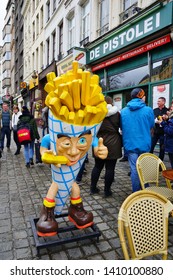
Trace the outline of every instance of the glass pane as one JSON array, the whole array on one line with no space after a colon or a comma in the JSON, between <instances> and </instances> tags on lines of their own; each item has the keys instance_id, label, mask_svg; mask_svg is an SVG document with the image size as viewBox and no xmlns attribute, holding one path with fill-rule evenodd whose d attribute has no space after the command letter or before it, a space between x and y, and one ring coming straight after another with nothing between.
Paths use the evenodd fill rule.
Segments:
<instances>
[{"instance_id":1,"label":"glass pane","mask_svg":"<svg viewBox=\"0 0 173 280\"><path fill-rule=\"evenodd\" d=\"M135 3L138 1L136 0L124 0L124 10L126 10L127 9Z\"/></svg>"},{"instance_id":2,"label":"glass pane","mask_svg":"<svg viewBox=\"0 0 173 280\"><path fill-rule=\"evenodd\" d=\"M108 77L109 89L110 90L122 88L135 86L141 84L147 83L149 80L149 69L147 64L146 66L145 66L135 69L122 73L121 73L117 75L113 75Z\"/></svg>"},{"instance_id":3,"label":"glass pane","mask_svg":"<svg viewBox=\"0 0 173 280\"><path fill-rule=\"evenodd\" d=\"M152 64L151 77L151 81L157 81L167 79L172 77L172 70L173 58L167 58L160 61L156 62Z\"/></svg>"},{"instance_id":4,"label":"glass pane","mask_svg":"<svg viewBox=\"0 0 173 280\"><path fill-rule=\"evenodd\" d=\"M100 27L102 27L109 23L109 1L105 0L101 2L101 12L100 23Z\"/></svg>"}]
</instances>

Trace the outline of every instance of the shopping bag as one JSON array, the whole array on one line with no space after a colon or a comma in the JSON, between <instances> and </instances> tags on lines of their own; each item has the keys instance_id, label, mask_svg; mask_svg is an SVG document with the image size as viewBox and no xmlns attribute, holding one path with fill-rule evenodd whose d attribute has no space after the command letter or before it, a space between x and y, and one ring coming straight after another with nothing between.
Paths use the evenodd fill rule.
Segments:
<instances>
[{"instance_id":1,"label":"shopping bag","mask_svg":"<svg viewBox=\"0 0 173 280\"><path fill-rule=\"evenodd\" d=\"M40 142L36 142L35 145L35 153L36 163L42 163L40 151Z\"/></svg>"}]
</instances>

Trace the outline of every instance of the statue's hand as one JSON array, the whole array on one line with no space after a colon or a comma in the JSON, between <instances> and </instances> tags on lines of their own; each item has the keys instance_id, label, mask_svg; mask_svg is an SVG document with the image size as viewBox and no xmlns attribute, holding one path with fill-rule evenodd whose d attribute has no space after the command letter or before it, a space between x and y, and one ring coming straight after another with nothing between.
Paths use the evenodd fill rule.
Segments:
<instances>
[{"instance_id":1,"label":"statue's hand","mask_svg":"<svg viewBox=\"0 0 173 280\"><path fill-rule=\"evenodd\" d=\"M98 141L98 145L97 156L102 159L108 158L107 157L108 153L108 149L107 148L103 143L103 138L100 137Z\"/></svg>"},{"instance_id":2,"label":"statue's hand","mask_svg":"<svg viewBox=\"0 0 173 280\"><path fill-rule=\"evenodd\" d=\"M68 163L68 159L64 156L58 156L51 150L46 150L42 155L42 161L45 163L49 164L53 164L58 167L61 167L61 164L66 164Z\"/></svg>"}]
</instances>

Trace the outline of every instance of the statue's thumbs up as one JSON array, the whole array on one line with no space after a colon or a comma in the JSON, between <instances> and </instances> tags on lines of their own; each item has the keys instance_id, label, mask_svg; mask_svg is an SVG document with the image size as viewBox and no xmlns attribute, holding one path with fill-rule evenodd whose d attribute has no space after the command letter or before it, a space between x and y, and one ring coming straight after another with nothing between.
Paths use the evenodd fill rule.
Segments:
<instances>
[{"instance_id":1,"label":"statue's thumbs up","mask_svg":"<svg viewBox=\"0 0 173 280\"><path fill-rule=\"evenodd\" d=\"M103 138L100 137L98 141L98 147L104 146L103 145Z\"/></svg>"},{"instance_id":2,"label":"statue's thumbs up","mask_svg":"<svg viewBox=\"0 0 173 280\"><path fill-rule=\"evenodd\" d=\"M106 158L108 154L108 150L106 146L103 144L103 138L100 137L98 141L98 145L97 156L102 159L105 159Z\"/></svg>"}]
</instances>

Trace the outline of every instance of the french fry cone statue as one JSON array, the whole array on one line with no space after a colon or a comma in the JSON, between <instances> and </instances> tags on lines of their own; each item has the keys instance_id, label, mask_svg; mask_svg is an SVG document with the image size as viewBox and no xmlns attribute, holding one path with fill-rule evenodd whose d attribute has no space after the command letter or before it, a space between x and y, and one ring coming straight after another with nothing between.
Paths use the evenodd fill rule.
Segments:
<instances>
[{"instance_id":1,"label":"french fry cone statue","mask_svg":"<svg viewBox=\"0 0 173 280\"><path fill-rule=\"evenodd\" d=\"M103 159L107 157L108 152L103 143L103 138L97 139L96 134L103 120L107 113L107 106L99 83L99 79L97 75L93 75L88 71L84 71L78 68L78 62L74 60L71 70L57 78L53 72L47 74L47 83L44 87L48 94L45 102L49 109L49 134L45 135L42 140L40 149L42 157L42 162L51 164L52 178L52 183L43 202L43 206L40 217L37 223L37 232L39 236L52 236L58 233L58 224L55 218L54 214L60 214L68 198L70 197L70 205L68 209L68 219L81 229L93 225L93 213L85 211L80 194L80 189L78 185L75 181L77 175L85 159L87 152L92 144L95 155Z\"/></svg>"}]
</instances>

